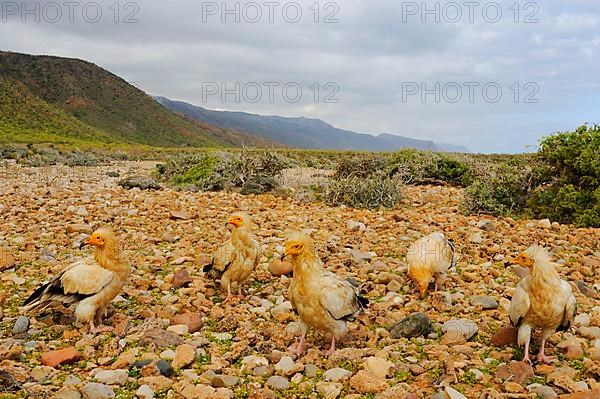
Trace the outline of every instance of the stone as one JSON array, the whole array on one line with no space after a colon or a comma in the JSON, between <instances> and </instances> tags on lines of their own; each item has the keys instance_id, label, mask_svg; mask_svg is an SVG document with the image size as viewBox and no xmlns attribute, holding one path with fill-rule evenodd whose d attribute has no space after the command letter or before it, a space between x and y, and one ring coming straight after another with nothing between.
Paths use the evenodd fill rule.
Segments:
<instances>
[{"instance_id":1,"label":"stone","mask_svg":"<svg viewBox=\"0 0 600 399\"><path fill-rule=\"evenodd\" d=\"M446 386L445 389L445 394L447 395L448 399L467 399L463 394L448 386Z\"/></svg>"},{"instance_id":2,"label":"stone","mask_svg":"<svg viewBox=\"0 0 600 399\"><path fill-rule=\"evenodd\" d=\"M600 399L600 389L595 389L593 390L589 390L585 392L581 392L562 395L558 398L563 399Z\"/></svg>"},{"instance_id":3,"label":"stone","mask_svg":"<svg viewBox=\"0 0 600 399\"><path fill-rule=\"evenodd\" d=\"M549 229L552 227L552 224L550 220L548 219L543 219L538 222L538 226L542 228Z\"/></svg>"},{"instance_id":4,"label":"stone","mask_svg":"<svg viewBox=\"0 0 600 399\"><path fill-rule=\"evenodd\" d=\"M557 346L568 360L572 360L584 357L584 352L581 344L579 340L571 339L559 343Z\"/></svg>"},{"instance_id":5,"label":"stone","mask_svg":"<svg viewBox=\"0 0 600 399\"><path fill-rule=\"evenodd\" d=\"M158 361L156 366L160 373L162 375L166 377L170 377L174 374L174 370L170 363L167 361L162 359Z\"/></svg>"},{"instance_id":6,"label":"stone","mask_svg":"<svg viewBox=\"0 0 600 399\"><path fill-rule=\"evenodd\" d=\"M504 383L504 390L509 393L516 393L523 392L523 387L519 384L515 382L511 381L508 381Z\"/></svg>"},{"instance_id":7,"label":"stone","mask_svg":"<svg viewBox=\"0 0 600 399\"><path fill-rule=\"evenodd\" d=\"M91 234L93 231L91 226L87 224L70 224L66 226L67 233L71 234L74 233Z\"/></svg>"},{"instance_id":8,"label":"stone","mask_svg":"<svg viewBox=\"0 0 600 399\"><path fill-rule=\"evenodd\" d=\"M31 377L34 381L38 382L42 382L52 377L55 372L55 369L51 367L47 366L35 366L31 372Z\"/></svg>"},{"instance_id":9,"label":"stone","mask_svg":"<svg viewBox=\"0 0 600 399\"><path fill-rule=\"evenodd\" d=\"M320 396L325 399L334 399L338 398L341 393L342 388L343 390L343 385L339 383L325 382L322 381L316 384L316 389Z\"/></svg>"},{"instance_id":10,"label":"stone","mask_svg":"<svg viewBox=\"0 0 600 399\"><path fill-rule=\"evenodd\" d=\"M464 319L451 319L442 325L442 331L445 333L440 342L443 345L452 345L463 344L473 337L478 331L478 327L476 323L470 320Z\"/></svg>"},{"instance_id":11,"label":"stone","mask_svg":"<svg viewBox=\"0 0 600 399\"><path fill-rule=\"evenodd\" d=\"M187 325L183 324L178 324L180 325L172 325L167 328L167 331L172 332L179 335L183 335L188 334L189 330L189 328Z\"/></svg>"},{"instance_id":12,"label":"stone","mask_svg":"<svg viewBox=\"0 0 600 399\"><path fill-rule=\"evenodd\" d=\"M128 371L123 369L116 370L102 370L95 375L94 377L98 382L109 385L125 385L128 381Z\"/></svg>"},{"instance_id":13,"label":"stone","mask_svg":"<svg viewBox=\"0 0 600 399\"><path fill-rule=\"evenodd\" d=\"M478 227L482 230L488 232L490 232L495 231L496 227L494 222L490 220L482 220L478 223Z\"/></svg>"},{"instance_id":14,"label":"stone","mask_svg":"<svg viewBox=\"0 0 600 399\"><path fill-rule=\"evenodd\" d=\"M172 365L175 370L180 369L192 363L195 359L196 355L196 351L194 346L187 344L183 344L178 346L175 353L175 357Z\"/></svg>"},{"instance_id":15,"label":"stone","mask_svg":"<svg viewBox=\"0 0 600 399\"><path fill-rule=\"evenodd\" d=\"M187 325L189 333L194 333L201 330L203 326L202 315L196 312L189 312L181 314L175 315L171 321L171 325Z\"/></svg>"},{"instance_id":16,"label":"stone","mask_svg":"<svg viewBox=\"0 0 600 399\"><path fill-rule=\"evenodd\" d=\"M3 271L15 267L15 261L9 250L0 246L0 271Z\"/></svg>"},{"instance_id":17,"label":"stone","mask_svg":"<svg viewBox=\"0 0 600 399\"><path fill-rule=\"evenodd\" d=\"M482 244L483 242L483 238L481 234L482 233L473 233L468 237L468 241L474 244Z\"/></svg>"},{"instance_id":18,"label":"stone","mask_svg":"<svg viewBox=\"0 0 600 399\"><path fill-rule=\"evenodd\" d=\"M160 391L169 388L173 385L173 381L167 377L161 376L150 376L146 377L139 378L139 383L147 385L154 391Z\"/></svg>"},{"instance_id":19,"label":"stone","mask_svg":"<svg viewBox=\"0 0 600 399\"><path fill-rule=\"evenodd\" d=\"M170 214L170 219L175 220L187 220L191 218L191 217L188 212L182 211L171 211Z\"/></svg>"},{"instance_id":20,"label":"stone","mask_svg":"<svg viewBox=\"0 0 600 399\"><path fill-rule=\"evenodd\" d=\"M598 293L595 289L588 286L585 282L581 281L576 281L575 284L581 293L587 297L594 299L598 299Z\"/></svg>"},{"instance_id":21,"label":"stone","mask_svg":"<svg viewBox=\"0 0 600 399\"><path fill-rule=\"evenodd\" d=\"M498 369L495 376L504 380L510 380L515 382L518 384L523 385L523 383L533 378L535 374L533 367L527 363L522 362L513 361L503 366Z\"/></svg>"},{"instance_id":22,"label":"stone","mask_svg":"<svg viewBox=\"0 0 600 399\"><path fill-rule=\"evenodd\" d=\"M427 336L432 330L432 325L431 321L427 315L423 313L414 313L388 328L391 337L395 339L406 338L414 338L420 336Z\"/></svg>"},{"instance_id":23,"label":"stone","mask_svg":"<svg viewBox=\"0 0 600 399\"><path fill-rule=\"evenodd\" d=\"M290 262L286 261L282 261L275 258L269 263L268 268L269 272L274 276L278 277L284 275L292 275L293 271L293 266Z\"/></svg>"},{"instance_id":24,"label":"stone","mask_svg":"<svg viewBox=\"0 0 600 399\"><path fill-rule=\"evenodd\" d=\"M43 365L52 367L56 367L63 364L70 364L75 362L79 360L81 356L78 350L74 347L69 347L67 348L61 349L47 352L42 355L40 361Z\"/></svg>"},{"instance_id":25,"label":"stone","mask_svg":"<svg viewBox=\"0 0 600 399\"><path fill-rule=\"evenodd\" d=\"M179 345L183 343L183 339L178 335L172 332L167 331L160 329L152 329L147 331L141 336L140 341L141 344L147 344L152 343L159 347L167 347Z\"/></svg>"},{"instance_id":26,"label":"stone","mask_svg":"<svg viewBox=\"0 0 600 399\"><path fill-rule=\"evenodd\" d=\"M138 188L142 190L159 190L163 187L154 179L148 176L129 176L119 181L118 185L126 189Z\"/></svg>"},{"instance_id":27,"label":"stone","mask_svg":"<svg viewBox=\"0 0 600 399\"><path fill-rule=\"evenodd\" d=\"M348 221L347 224L347 229L353 232L363 231L366 229L366 225L364 223L356 221Z\"/></svg>"},{"instance_id":28,"label":"stone","mask_svg":"<svg viewBox=\"0 0 600 399\"><path fill-rule=\"evenodd\" d=\"M151 399L155 396L154 392L149 386L144 384L139 387L135 392L135 393L139 399Z\"/></svg>"},{"instance_id":29,"label":"stone","mask_svg":"<svg viewBox=\"0 0 600 399\"><path fill-rule=\"evenodd\" d=\"M257 367L262 366L268 366L269 363L267 359L263 357L251 356L247 356L242 359L242 364L247 368L245 369L251 370Z\"/></svg>"},{"instance_id":30,"label":"stone","mask_svg":"<svg viewBox=\"0 0 600 399\"><path fill-rule=\"evenodd\" d=\"M327 370L324 374L324 380L330 382L338 382L346 380L352 375L352 372L342 368L334 368Z\"/></svg>"},{"instance_id":31,"label":"stone","mask_svg":"<svg viewBox=\"0 0 600 399\"><path fill-rule=\"evenodd\" d=\"M88 383L82 388L81 392L84 399L104 399L115 398L115 394L113 390L109 387L103 384L97 383Z\"/></svg>"},{"instance_id":32,"label":"stone","mask_svg":"<svg viewBox=\"0 0 600 399\"><path fill-rule=\"evenodd\" d=\"M196 385L189 383L187 383L180 392L182 396L186 399L211 399L216 398L216 390L212 387L202 384Z\"/></svg>"},{"instance_id":33,"label":"stone","mask_svg":"<svg viewBox=\"0 0 600 399\"><path fill-rule=\"evenodd\" d=\"M386 379L389 371L394 365L393 363L385 359L377 357L368 357L363 366L365 370L374 376L380 379Z\"/></svg>"},{"instance_id":34,"label":"stone","mask_svg":"<svg viewBox=\"0 0 600 399\"><path fill-rule=\"evenodd\" d=\"M358 392L363 394L372 393L377 393L385 391L389 387L385 380L379 379L370 373L365 370L359 370L355 375L351 377L350 382L351 387Z\"/></svg>"},{"instance_id":35,"label":"stone","mask_svg":"<svg viewBox=\"0 0 600 399\"><path fill-rule=\"evenodd\" d=\"M364 252L353 249L347 249L348 253L350 254L352 258L355 263L369 262L374 258L375 254L371 252Z\"/></svg>"},{"instance_id":36,"label":"stone","mask_svg":"<svg viewBox=\"0 0 600 399\"><path fill-rule=\"evenodd\" d=\"M16 335L24 333L28 330L30 322L29 318L26 316L20 316L15 323L12 330L13 335Z\"/></svg>"},{"instance_id":37,"label":"stone","mask_svg":"<svg viewBox=\"0 0 600 399\"><path fill-rule=\"evenodd\" d=\"M600 339L600 327L579 327L577 331L578 335L591 340L596 339Z\"/></svg>"},{"instance_id":38,"label":"stone","mask_svg":"<svg viewBox=\"0 0 600 399\"><path fill-rule=\"evenodd\" d=\"M276 372L285 375L291 370L294 368L295 364L294 360L289 356L283 356L279 362L274 366Z\"/></svg>"},{"instance_id":39,"label":"stone","mask_svg":"<svg viewBox=\"0 0 600 399\"><path fill-rule=\"evenodd\" d=\"M211 385L216 388L224 388L222 387L230 388L235 386L239 384L241 380L240 379L239 377L227 375L216 375L211 378Z\"/></svg>"},{"instance_id":40,"label":"stone","mask_svg":"<svg viewBox=\"0 0 600 399\"><path fill-rule=\"evenodd\" d=\"M313 364L307 364L306 366L305 364L304 375L308 378L314 378L318 375L319 369L318 367Z\"/></svg>"},{"instance_id":41,"label":"stone","mask_svg":"<svg viewBox=\"0 0 600 399\"><path fill-rule=\"evenodd\" d=\"M53 398L56 399L81 399L82 397L80 393L77 389L73 388L65 388L58 392Z\"/></svg>"},{"instance_id":42,"label":"stone","mask_svg":"<svg viewBox=\"0 0 600 399\"><path fill-rule=\"evenodd\" d=\"M551 387L539 384L531 384L526 387L528 391L542 397L544 399L554 399L558 397L558 395Z\"/></svg>"},{"instance_id":43,"label":"stone","mask_svg":"<svg viewBox=\"0 0 600 399\"><path fill-rule=\"evenodd\" d=\"M500 328L492 337L491 341L493 345L502 347L504 346L517 345L517 339L518 329L510 326Z\"/></svg>"},{"instance_id":44,"label":"stone","mask_svg":"<svg viewBox=\"0 0 600 399\"><path fill-rule=\"evenodd\" d=\"M476 306L482 306L483 309L488 310L497 309L499 305L495 298L488 296L473 296L470 300L471 305Z\"/></svg>"},{"instance_id":45,"label":"stone","mask_svg":"<svg viewBox=\"0 0 600 399\"><path fill-rule=\"evenodd\" d=\"M289 388L290 384L289 380L286 378L279 376L271 376L267 381L266 385L271 389L278 391L282 390L286 390Z\"/></svg>"},{"instance_id":46,"label":"stone","mask_svg":"<svg viewBox=\"0 0 600 399\"><path fill-rule=\"evenodd\" d=\"M171 283L173 288L177 289L188 285L193 281L188 272L186 269L178 269L174 274Z\"/></svg>"}]
</instances>

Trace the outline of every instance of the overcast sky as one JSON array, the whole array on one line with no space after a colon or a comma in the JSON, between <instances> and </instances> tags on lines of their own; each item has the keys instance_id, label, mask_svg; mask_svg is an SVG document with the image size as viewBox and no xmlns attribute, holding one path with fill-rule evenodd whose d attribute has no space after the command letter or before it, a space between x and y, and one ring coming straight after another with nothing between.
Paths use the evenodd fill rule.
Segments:
<instances>
[{"instance_id":1,"label":"overcast sky","mask_svg":"<svg viewBox=\"0 0 600 399\"><path fill-rule=\"evenodd\" d=\"M542 136L558 131L570 130L585 122L600 122L600 3L596 0L497 1L417 2L391 0L285 1L202 2L181 0L124 2L107 1L66 3L59 1L1 1L0 49L35 54L48 54L86 59L111 71L147 92L214 109L239 110L258 113L319 118L341 128L377 134L383 132L462 145L479 152L519 152L536 146Z\"/></svg>"}]
</instances>

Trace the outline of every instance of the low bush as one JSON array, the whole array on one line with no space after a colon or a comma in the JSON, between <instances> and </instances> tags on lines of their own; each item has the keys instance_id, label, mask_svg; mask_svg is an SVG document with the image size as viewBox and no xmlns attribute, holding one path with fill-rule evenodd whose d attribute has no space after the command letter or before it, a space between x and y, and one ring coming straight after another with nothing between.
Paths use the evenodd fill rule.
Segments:
<instances>
[{"instance_id":1,"label":"low bush","mask_svg":"<svg viewBox=\"0 0 600 399\"><path fill-rule=\"evenodd\" d=\"M331 206L347 205L351 207L364 209L393 208L402 200L402 191L403 183L399 177L391 177L385 173L380 172L364 177L353 176L342 178L332 180L330 184L326 187L324 194L324 199L327 204Z\"/></svg>"},{"instance_id":2,"label":"low bush","mask_svg":"<svg viewBox=\"0 0 600 399\"><path fill-rule=\"evenodd\" d=\"M257 194L271 191L277 187L276 178L289 164L285 158L268 150L258 151L243 150L239 152L199 153L184 154L169 157L166 163L157 165L157 172L164 179L178 186L200 191L235 190L247 194Z\"/></svg>"},{"instance_id":3,"label":"low bush","mask_svg":"<svg viewBox=\"0 0 600 399\"><path fill-rule=\"evenodd\" d=\"M563 223L573 223L582 227L600 227L600 125L590 126L584 125L572 132L561 132L543 139L535 158L541 166L539 186L534 189L528 202L528 206L536 217L549 219Z\"/></svg>"},{"instance_id":4,"label":"low bush","mask_svg":"<svg viewBox=\"0 0 600 399\"><path fill-rule=\"evenodd\" d=\"M408 183L415 184L446 183L452 185L465 187L472 183L473 179L473 175L470 164L471 158L455 154L447 154L422 151L411 149L402 149L391 156L388 162L388 169L390 174L399 176Z\"/></svg>"}]
</instances>

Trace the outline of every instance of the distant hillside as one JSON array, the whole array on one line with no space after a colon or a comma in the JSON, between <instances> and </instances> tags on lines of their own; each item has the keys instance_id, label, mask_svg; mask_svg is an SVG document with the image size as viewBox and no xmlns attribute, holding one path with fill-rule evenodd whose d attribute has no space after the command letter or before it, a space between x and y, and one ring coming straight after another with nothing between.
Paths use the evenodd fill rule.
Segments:
<instances>
[{"instance_id":1,"label":"distant hillside","mask_svg":"<svg viewBox=\"0 0 600 399\"><path fill-rule=\"evenodd\" d=\"M49 56L36 56L0 51L0 76L4 101L11 104L11 118L4 117L3 132L10 135L17 141L28 140L20 134L26 131L32 134L31 138L46 139L51 142L60 141L66 137L70 140L78 139L142 144L163 147L198 146L275 146L272 141L195 121L176 114L159 105L148 95L117 76L91 63L80 60ZM40 109L52 114L52 121L45 122L40 116ZM3 109L9 106L2 105Z\"/></svg>"},{"instance_id":2,"label":"distant hillside","mask_svg":"<svg viewBox=\"0 0 600 399\"><path fill-rule=\"evenodd\" d=\"M62 110L47 103L30 93L23 83L0 77L0 143L32 142L30 143L46 142L72 144L83 143L109 143L119 141L113 137L82 122Z\"/></svg>"},{"instance_id":3,"label":"distant hillside","mask_svg":"<svg viewBox=\"0 0 600 399\"><path fill-rule=\"evenodd\" d=\"M171 110L185 115L191 118L217 126L247 132L298 148L319 149L380 151L391 151L401 148L414 148L423 150L442 151L469 152L464 147L439 145L431 141L410 138L389 134L382 134L375 136L336 128L320 120L301 117L297 118L289 118L278 116L266 116L239 112L217 111L210 110L183 102L171 100L164 97L154 97L158 102Z\"/></svg>"}]
</instances>

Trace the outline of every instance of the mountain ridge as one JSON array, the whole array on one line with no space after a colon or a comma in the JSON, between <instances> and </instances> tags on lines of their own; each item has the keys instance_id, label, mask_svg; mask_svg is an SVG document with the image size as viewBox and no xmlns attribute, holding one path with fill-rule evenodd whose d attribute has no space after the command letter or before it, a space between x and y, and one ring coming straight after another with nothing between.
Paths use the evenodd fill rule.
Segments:
<instances>
[{"instance_id":1,"label":"mountain ridge","mask_svg":"<svg viewBox=\"0 0 600 399\"><path fill-rule=\"evenodd\" d=\"M182 101L172 100L163 96L152 96L156 101L172 111L180 113L197 120L217 126L233 129L267 138L296 148L315 149L348 150L379 151L392 151L403 148L414 148L422 150L456 152L470 152L466 148L459 146L401 136L389 133L382 133L374 135L337 128L323 120L304 117L285 117L277 115L263 115L240 111L221 111L211 110Z\"/></svg>"}]
</instances>

